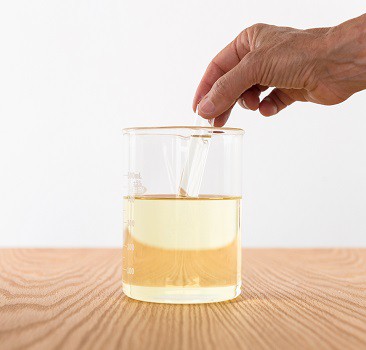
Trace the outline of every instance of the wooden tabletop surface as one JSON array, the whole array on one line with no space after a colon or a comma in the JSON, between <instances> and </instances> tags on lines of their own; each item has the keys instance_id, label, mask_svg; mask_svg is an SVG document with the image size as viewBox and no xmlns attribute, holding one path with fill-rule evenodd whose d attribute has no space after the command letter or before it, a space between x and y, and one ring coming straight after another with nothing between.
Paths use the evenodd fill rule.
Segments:
<instances>
[{"instance_id":1,"label":"wooden tabletop surface","mask_svg":"<svg viewBox=\"0 0 366 350\"><path fill-rule=\"evenodd\" d=\"M244 249L243 254L243 292L236 300L222 303L195 305L169 305L145 303L132 300L123 295L121 288L121 250L115 249L1 249L0 254L0 349L124 349L128 350L161 349L282 349L366 349L366 249Z\"/></svg>"}]
</instances>

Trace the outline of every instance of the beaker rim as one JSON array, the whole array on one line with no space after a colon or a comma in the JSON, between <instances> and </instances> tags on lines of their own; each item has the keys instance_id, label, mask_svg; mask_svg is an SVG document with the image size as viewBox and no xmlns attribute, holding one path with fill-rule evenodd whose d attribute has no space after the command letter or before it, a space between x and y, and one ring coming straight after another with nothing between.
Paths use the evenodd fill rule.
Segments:
<instances>
[{"instance_id":1,"label":"beaker rim","mask_svg":"<svg viewBox=\"0 0 366 350\"><path fill-rule=\"evenodd\" d=\"M210 133L220 134L235 135L244 135L244 130L239 128L223 127L214 127L206 126L208 127L198 126L156 126L154 127L133 127L125 128L122 130L124 134L152 134L152 135L157 133L162 132L169 134L175 134L177 130L198 130Z\"/></svg>"}]
</instances>

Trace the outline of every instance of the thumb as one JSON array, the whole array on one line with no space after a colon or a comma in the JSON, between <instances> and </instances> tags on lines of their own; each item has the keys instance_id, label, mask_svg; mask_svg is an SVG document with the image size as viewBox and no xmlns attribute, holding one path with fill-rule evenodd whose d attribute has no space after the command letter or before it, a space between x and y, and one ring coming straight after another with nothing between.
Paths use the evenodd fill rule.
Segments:
<instances>
[{"instance_id":1,"label":"thumb","mask_svg":"<svg viewBox=\"0 0 366 350\"><path fill-rule=\"evenodd\" d=\"M256 79L257 75L256 73L258 64L254 58L254 53L248 53L236 66L216 81L213 85L211 89L201 101L198 106L198 114L204 118L211 119L219 116L230 108L236 101L242 93L257 83Z\"/></svg>"}]
</instances>

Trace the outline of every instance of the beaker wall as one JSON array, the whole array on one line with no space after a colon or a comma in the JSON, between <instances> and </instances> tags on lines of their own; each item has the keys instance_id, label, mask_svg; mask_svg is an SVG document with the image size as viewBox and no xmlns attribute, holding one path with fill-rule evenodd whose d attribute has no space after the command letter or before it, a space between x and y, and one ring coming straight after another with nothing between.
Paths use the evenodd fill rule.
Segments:
<instances>
[{"instance_id":1,"label":"beaker wall","mask_svg":"<svg viewBox=\"0 0 366 350\"><path fill-rule=\"evenodd\" d=\"M129 297L145 301L171 303L196 303L220 301L234 298L240 293L241 239L241 153L242 131L237 129L219 129L220 133L214 134L215 128L200 128L200 132L210 133L210 147L205 164L202 182L198 196L192 197L179 195L179 185L186 161L190 137L197 133L197 128L177 128L149 129L131 129L125 132L125 161L124 226L123 267L123 290Z\"/></svg>"}]
</instances>

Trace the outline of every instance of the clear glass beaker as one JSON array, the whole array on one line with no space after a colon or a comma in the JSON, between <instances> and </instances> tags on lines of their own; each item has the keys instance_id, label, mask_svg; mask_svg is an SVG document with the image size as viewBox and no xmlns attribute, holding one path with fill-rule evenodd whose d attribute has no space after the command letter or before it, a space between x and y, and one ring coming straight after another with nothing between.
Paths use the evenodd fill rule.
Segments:
<instances>
[{"instance_id":1,"label":"clear glass beaker","mask_svg":"<svg viewBox=\"0 0 366 350\"><path fill-rule=\"evenodd\" d=\"M242 144L243 130L231 128L191 127L148 127L124 129L124 183L125 187L124 201L123 290L126 295L134 299L152 302L185 304L215 302L232 299L240 294L241 278L241 218ZM202 144L203 149L193 147L192 141L196 137L203 137L206 143ZM187 170L193 175L198 167L202 167L200 179L187 177ZM192 154L199 159L198 164L189 164ZM196 188L198 192L192 195L184 190L193 192L192 188ZM186 182L187 187L182 190L182 182ZM206 153L203 160L199 152Z\"/></svg>"}]
</instances>

